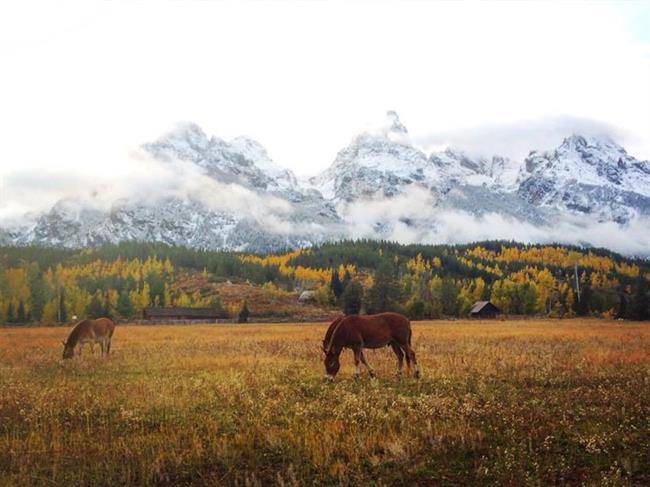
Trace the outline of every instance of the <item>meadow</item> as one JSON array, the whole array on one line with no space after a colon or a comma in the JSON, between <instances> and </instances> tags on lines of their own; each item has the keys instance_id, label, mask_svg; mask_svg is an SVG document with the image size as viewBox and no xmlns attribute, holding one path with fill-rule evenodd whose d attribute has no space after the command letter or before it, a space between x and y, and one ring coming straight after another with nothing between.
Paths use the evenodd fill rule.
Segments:
<instances>
[{"instance_id":1,"label":"meadow","mask_svg":"<svg viewBox=\"0 0 650 487\"><path fill-rule=\"evenodd\" d=\"M365 352L378 377L354 379L351 351L344 352L342 370L334 383L324 382L320 345L327 324L144 326L118 325L109 359L88 355L62 363L60 343L69 330L63 327L0 328L0 485L105 485L112 484L201 485L489 485L644 485L650 484L650 324L596 320L458 321L413 322L414 346L424 376L419 380L395 377L395 357L389 349Z\"/></svg>"}]
</instances>

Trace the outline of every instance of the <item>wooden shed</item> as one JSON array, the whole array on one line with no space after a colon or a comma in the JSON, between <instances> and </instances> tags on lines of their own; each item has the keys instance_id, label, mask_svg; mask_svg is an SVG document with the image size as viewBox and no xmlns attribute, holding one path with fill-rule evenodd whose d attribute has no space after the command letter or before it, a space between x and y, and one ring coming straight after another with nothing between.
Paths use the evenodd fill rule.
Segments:
<instances>
[{"instance_id":1,"label":"wooden shed","mask_svg":"<svg viewBox=\"0 0 650 487\"><path fill-rule=\"evenodd\" d=\"M148 320L215 320L222 317L219 310L211 308L174 307L165 308L160 307L143 308L143 319Z\"/></svg>"},{"instance_id":2,"label":"wooden shed","mask_svg":"<svg viewBox=\"0 0 650 487\"><path fill-rule=\"evenodd\" d=\"M470 316L474 318L495 318L500 312L499 308L498 308L489 301L476 301L472 307L470 312Z\"/></svg>"}]
</instances>

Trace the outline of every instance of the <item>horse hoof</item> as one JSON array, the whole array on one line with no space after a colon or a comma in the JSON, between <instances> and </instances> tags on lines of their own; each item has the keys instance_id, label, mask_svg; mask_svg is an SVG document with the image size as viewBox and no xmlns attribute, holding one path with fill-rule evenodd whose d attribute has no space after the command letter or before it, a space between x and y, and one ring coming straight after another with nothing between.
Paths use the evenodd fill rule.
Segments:
<instances>
[{"instance_id":1,"label":"horse hoof","mask_svg":"<svg viewBox=\"0 0 650 487\"><path fill-rule=\"evenodd\" d=\"M324 378L326 381L332 382L334 381L334 377L330 375L325 375Z\"/></svg>"}]
</instances>

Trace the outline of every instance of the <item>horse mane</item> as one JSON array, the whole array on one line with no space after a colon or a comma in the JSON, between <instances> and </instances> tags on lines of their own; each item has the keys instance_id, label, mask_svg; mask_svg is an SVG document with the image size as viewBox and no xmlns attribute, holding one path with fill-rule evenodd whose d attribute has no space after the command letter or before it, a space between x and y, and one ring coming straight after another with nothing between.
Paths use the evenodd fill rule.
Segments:
<instances>
[{"instance_id":1,"label":"horse mane","mask_svg":"<svg viewBox=\"0 0 650 487\"><path fill-rule=\"evenodd\" d=\"M79 339L79 335L81 334L82 329L82 325L89 321L87 318L78 322L73 328L70 332L67 338L66 343L67 346L75 346Z\"/></svg>"},{"instance_id":2,"label":"horse mane","mask_svg":"<svg viewBox=\"0 0 650 487\"><path fill-rule=\"evenodd\" d=\"M334 335L343 320L347 316L342 316L333 321L330 325L326 333L325 337L323 341L323 348L326 354L330 352L333 344Z\"/></svg>"}]
</instances>

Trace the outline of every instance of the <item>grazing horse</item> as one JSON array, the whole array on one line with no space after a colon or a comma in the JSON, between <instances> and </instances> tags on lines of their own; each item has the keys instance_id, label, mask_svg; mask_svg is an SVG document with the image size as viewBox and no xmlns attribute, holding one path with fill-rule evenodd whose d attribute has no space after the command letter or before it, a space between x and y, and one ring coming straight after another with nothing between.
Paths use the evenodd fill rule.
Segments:
<instances>
[{"instance_id":1,"label":"grazing horse","mask_svg":"<svg viewBox=\"0 0 650 487\"><path fill-rule=\"evenodd\" d=\"M398 359L398 374L402 374L403 361L406 357L407 368L410 374L411 362L414 367L414 376L418 378L420 374L414 351L411 345L411 329L409 319L397 313L388 312L368 316L351 315L338 318L331 324L326 333L322 348L325 354L324 363L328 379L333 380L340 367L340 354L343 348L351 348L354 354L356 370L356 376L360 375L360 362L366 366L370 376L374 376L374 372L367 362L363 354L363 348L375 349L390 345Z\"/></svg>"},{"instance_id":2,"label":"grazing horse","mask_svg":"<svg viewBox=\"0 0 650 487\"><path fill-rule=\"evenodd\" d=\"M112 337L115 327L115 323L108 318L101 318L97 319L85 319L76 324L70 332L66 341L62 342L64 346L63 355L63 359L68 359L74 357L74 349L78 344L78 351L80 356L83 347L86 343L90 344L92 353L94 353L94 344L99 342L101 349L101 355L108 355L110 351Z\"/></svg>"}]
</instances>

